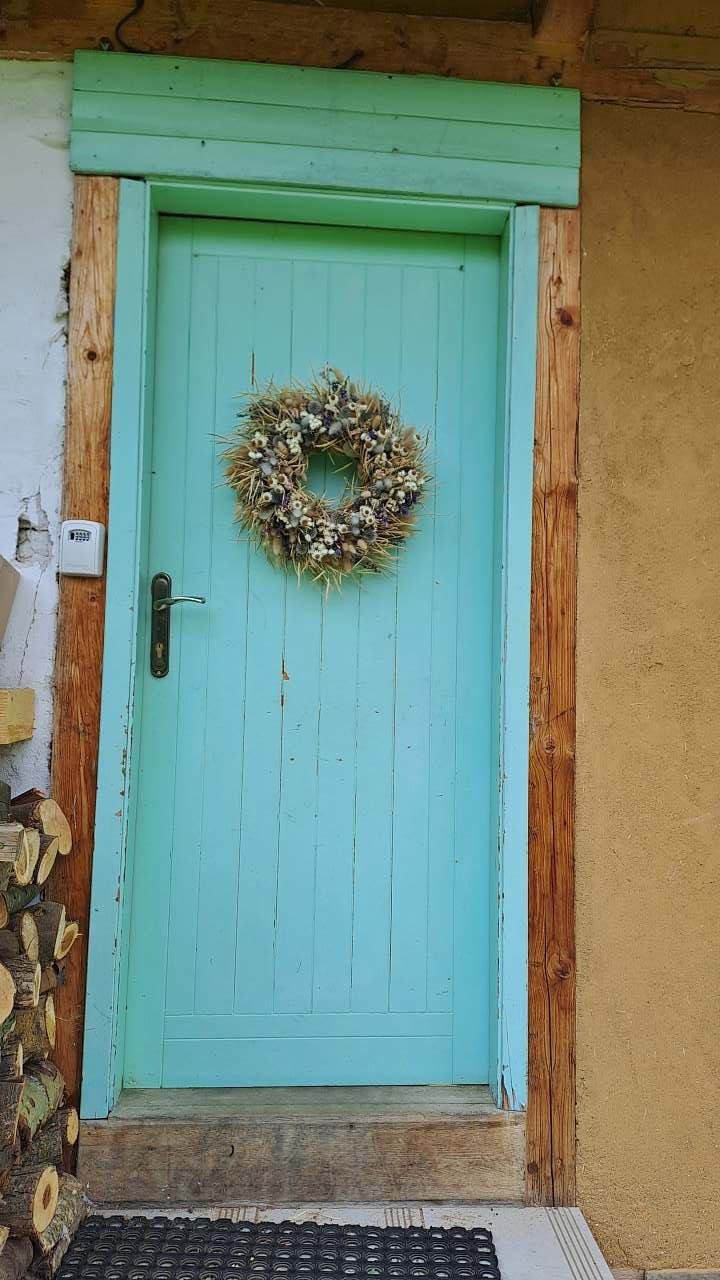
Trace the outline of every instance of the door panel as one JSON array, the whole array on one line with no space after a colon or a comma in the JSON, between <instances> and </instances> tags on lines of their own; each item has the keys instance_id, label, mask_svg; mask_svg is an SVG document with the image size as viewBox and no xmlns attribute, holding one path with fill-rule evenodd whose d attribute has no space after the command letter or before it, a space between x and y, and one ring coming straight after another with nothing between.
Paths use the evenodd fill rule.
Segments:
<instances>
[{"instance_id":1,"label":"door panel","mask_svg":"<svg viewBox=\"0 0 720 1280\"><path fill-rule=\"evenodd\" d=\"M481 1082L487 1078L489 1008L490 742L493 479L499 254L497 240L458 236L169 218L161 220L148 575L169 571L175 592L207 596L207 606L179 605L173 612L169 676L153 680L144 661L139 717L140 759L132 900L125 1081L130 1086ZM405 419L427 432L433 487L395 570L330 592L285 575L239 533L218 454L244 391L269 379L306 381L328 361L394 397ZM335 495L343 485L325 460L312 474Z\"/></svg>"}]
</instances>

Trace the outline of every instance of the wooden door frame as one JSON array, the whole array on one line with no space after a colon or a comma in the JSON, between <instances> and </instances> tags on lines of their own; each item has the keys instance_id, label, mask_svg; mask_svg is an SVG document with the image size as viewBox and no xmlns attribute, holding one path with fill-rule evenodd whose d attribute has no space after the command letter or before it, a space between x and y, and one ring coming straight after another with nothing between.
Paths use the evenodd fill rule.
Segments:
<instances>
[{"instance_id":1,"label":"wooden door frame","mask_svg":"<svg viewBox=\"0 0 720 1280\"><path fill-rule=\"evenodd\" d=\"M543 209L540 221L539 295L532 512L532 563L530 637L531 711L529 790L528 1077L527 1124L528 1199L542 1204L575 1202L574 943L574 756L576 520L575 512L579 345L579 212ZM79 920L86 938L90 921L90 882L93 869L95 900L114 901L121 893L119 857L104 857L92 870L93 833L100 822L115 830L118 855L126 834L127 812L120 800L127 788L127 747L134 654L129 649L124 672L116 665L102 686L104 580L61 579L57 667L56 725L52 769L54 795L72 816L78 852L54 877L55 890ZM142 326L125 326L113 346L119 182L111 177L77 177L70 304L68 407L63 510L108 522L110 416L113 366L117 370L113 414L124 408L137 415L150 386L122 376L125 360L139 368L147 338ZM60 1025L65 1028L60 1060L72 1097L79 1095L87 969L87 947L78 948L59 1002ZM118 774L96 805L101 685L104 705L125 705L125 722L104 723L104 740L113 739ZM121 272L135 271L138 294L147 288L147 262L125 258ZM138 231L146 235L150 207L143 197L134 212ZM93 1008L92 1024L99 1019L114 1028L111 1007ZM112 967L117 961L112 943L93 963ZM108 972L105 990L120 1002L123 995ZM128 564L126 609L135 608ZM504 1105L513 1105L504 1078L499 1079ZM124 513L113 511L113 537Z\"/></svg>"}]
</instances>

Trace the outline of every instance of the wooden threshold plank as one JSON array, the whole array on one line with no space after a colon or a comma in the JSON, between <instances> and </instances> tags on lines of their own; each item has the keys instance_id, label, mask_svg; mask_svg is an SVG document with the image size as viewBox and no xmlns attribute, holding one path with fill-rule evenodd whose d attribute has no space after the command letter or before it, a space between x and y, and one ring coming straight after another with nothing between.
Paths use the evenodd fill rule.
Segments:
<instances>
[{"instance_id":1,"label":"wooden threshold plank","mask_svg":"<svg viewBox=\"0 0 720 1280\"><path fill-rule=\"evenodd\" d=\"M219 1120L120 1119L84 1122L81 1127L79 1173L97 1202L105 1204L229 1204L244 1200L285 1203L300 1200L486 1200L519 1203L524 1193L524 1115L498 1111L480 1118L369 1119L361 1113L334 1119L225 1117Z\"/></svg>"}]
</instances>

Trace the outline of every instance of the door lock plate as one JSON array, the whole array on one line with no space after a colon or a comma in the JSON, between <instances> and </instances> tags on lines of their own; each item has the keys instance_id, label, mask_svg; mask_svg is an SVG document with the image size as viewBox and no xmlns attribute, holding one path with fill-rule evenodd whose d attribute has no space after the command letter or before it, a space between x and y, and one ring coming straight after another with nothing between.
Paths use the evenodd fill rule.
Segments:
<instances>
[{"instance_id":1,"label":"door lock plate","mask_svg":"<svg viewBox=\"0 0 720 1280\"><path fill-rule=\"evenodd\" d=\"M150 640L150 669L153 677L160 678L167 676L169 669L170 624L171 612L169 608L155 608L156 603L172 595L172 584L170 576L162 572L154 575L151 585Z\"/></svg>"}]
</instances>

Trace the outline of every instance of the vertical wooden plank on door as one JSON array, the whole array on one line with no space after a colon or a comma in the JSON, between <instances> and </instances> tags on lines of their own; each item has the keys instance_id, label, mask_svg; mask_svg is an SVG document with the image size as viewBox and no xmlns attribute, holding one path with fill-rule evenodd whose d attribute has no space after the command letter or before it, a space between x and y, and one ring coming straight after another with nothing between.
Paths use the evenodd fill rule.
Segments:
<instances>
[{"instance_id":1,"label":"vertical wooden plank on door","mask_svg":"<svg viewBox=\"0 0 720 1280\"><path fill-rule=\"evenodd\" d=\"M135 731L143 746L144 758L138 769L135 802L138 820L130 838L134 840L131 912L128 953L128 984L138 997L129 1003L126 1030L124 1084L132 1086L140 1080L156 1087L162 1084L163 1023L166 996L165 977L170 973L169 1008L175 1012L175 991L193 992L193 952L187 945L174 951L169 921L186 890L180 878L181 867L191 874L196 858L173 864L174 802L178 787L182 743L176 729L181 691L181 621L176 612L173 618L169 675L159 680L150 675L146 648L139 654ZM191 252L181 219L163 219L158 248L158 303L154 352L157 376L152 407L151 475L161 474L173 493L184 493L187 442L188 334L191 304ZM161 503L153 493L149 508L147 564L143 571L140 617L147 620L149 578L158 571L169 572L176 592L183 590L183 511L180 502ZM148 758L159 762L165 787L160 788L145 763ZM184 833L191 848L197 844L196 833Z\"/></svg>"},{"instance_id":2,"label":"vertical wooden plank on door","mask_svg":"<svg viewBox=\"0 0 720 1280\"><path fill-rule=\"evenodd\" d=\"M66 1081L68 1100L77 1104L80 1087L90 889L96 791L105 595L105 578L61 578L55 674L55 713L52 762L52 793L68 816L73 832L73 855L58 860L51 881L51 893L66 904L68 915L80 923L81 940L68 957L66 985L56 992L58 1020L63 1030L55 1056ZM107 523L118 190L118 181L111 178L77 177L75 181L68 345L68 383L63 506L64 516L79 516Z\"/></svg>"},{"instance_id":3,"label":"vertical wooden plank on door","mask_svg":"<svg viewBox=\"0 0 720 1280\"><path fill-rule=\"evenodd\" d=\"M244 746L237 924L235 1011L241 1013L261 1012L272 1006L275 966L274 944L279 832L281 750L284 710L283 651L287 580L262 555L251 549L249 562L245 685ZM258 259L254 266L253 292L246 301L252 308L251 347L244 386L262 385L273 376L280 385L289 376L292 344L291 321L291 277L288 263ZM273 777L264 776L262 760L277 758L278 768Z\"/></svg>"},{"instance_id":4,"label":"vertical wooden plank on door","mask_svg":"<svg viewBox=\"0 0 720 1280\"><path fill-rule=\"evenodd\" d=\"M351 989L350 1001L353 1012L385 1010L389 1007L390 959L392 810L394 731L383 735L375 728L392 721L396 687L396 632L398 577L396 571L360 585L356 679L355 815ZM403 267L395 264L371 264L367 267L364 347L366 377L370 385L393 390L400 381ZM365 796L373 796L373 803L362 803Z\"/></svg>"},{"instance_id":5,"label":"vertical wooden plank on door","mask_svg":"<svg viewBox=\"0 0 720 1280\"><path fill-rule=\"evenodd\" d=\"M580 212L543 209L540 226L539 306L532 540L529 829L529 1084L527 1125L528 1199L534 1203L573 1204L575 1199L575 957L574 934L574 813L577 430L578 414L580 306Z\"/></svg>"},{"instance_id":6,"label":"vertical wooden plank on door","mask_svg":"<svg viewBox=\"0 0 720 1280\"><path fill-rule=\"evenodd\" d=\"M233 430L244 392L250 385L253 323L254 262L244 257L206 255L202 261L217 268L217 316L212 320L215 421L196 427L207 435L212 473L208 478L208 499L212 508L207 591L211 624L207 657L207 692L202 874L197 913L197 935L205 940L197 952L196 1008L208 1013L232 1013L234 1009L237 930L240 832L242 824L242 792L246 750L252 750L245 731L248 598L250 547L235 523L235 504L231 491L222 483L223 465L219 445ZM198 358L198 381L202 381L202 358ZM201 986L205 989L202 1003L198 998Z\"/></svg>"},{"instance_id":7,"label":"vertical wooden plank on door","mask_svg":"<svg viewBox=\"0 0 720 1280\"><path fill-rule=\"evenodd\" d=\"M351 991L356 739L357 733L357 650L356 627L359 604L359 584L345 583L341 590L322 595L321 684L318 714L317 772L317 837L315 869L315 902L312 1010L338 1012L349 1010ZM328 361L359 379L364 374L365 323L367 292L367 267L361 264L332 261L327 267L324 326L318 328L324 339ZM328 460L330 477L338 461Z\"/></svg>"},{"instance_id":8,"label":"vertical wooden plank on door","mask_svg":"<svg viewBox=\"0 0 720 1280\"><path fill-rule=\"evenodd\" d=\"M223 846L229 835L225 827L219 841L207 826L213 815L208 783L218 774L218 726L209 713L213 668L210 658L211 619L216 619L218 607L213 592L213 503L216 481L215 419L219 268L215 258L196 252L194 241L190 274L191 285L185 410L186 432L176 493L181 516L192 510L192 519L184 519L176 532L178 564L182 569L176 590L206 597L206 606L179 606L173 619L175 655L179 684L176 725L177 747L172 849L172 902L168 943L180 950L178 934L192 957L187 992L174 982L173 963L168 952L166 1011L228 1012L232 1007L235 916L232 898L235 887ZM234 758L231 738L224 741L224 759ZM183 877L183 890L175 892L177 874ZM190 866L194 879L187 884Z\"/></svg>"},{"instance_id":9,"label":"vertical wooden plank on door","mask_svg":"<svg viewBox=\"0 0 720 1280\"><path fill-rule=\"evenodd\" d=\"M434 552L434 527L429 520L420 520L410 543L403 550L403 564L397 572L396 652L394 725L393 822L389 1008L393 1011L421 1011L427 1007L428 823L427 793L431 742L428 679L432 666L432 568ZM430 436L432 456L437 425L438 377L437 360L438 278L440 271L409 265L403 269L401 322L400 413L404 420Z\"/></svg>"}]
</instances>

